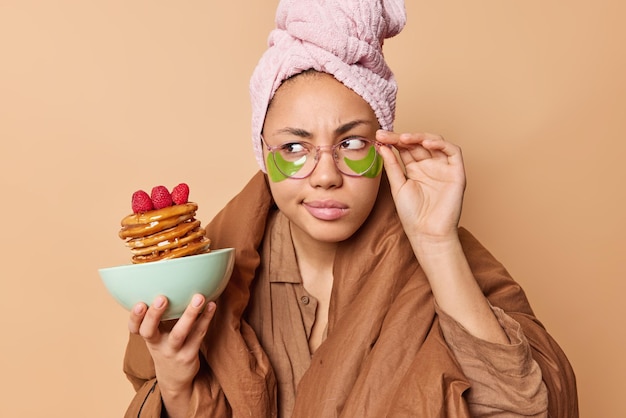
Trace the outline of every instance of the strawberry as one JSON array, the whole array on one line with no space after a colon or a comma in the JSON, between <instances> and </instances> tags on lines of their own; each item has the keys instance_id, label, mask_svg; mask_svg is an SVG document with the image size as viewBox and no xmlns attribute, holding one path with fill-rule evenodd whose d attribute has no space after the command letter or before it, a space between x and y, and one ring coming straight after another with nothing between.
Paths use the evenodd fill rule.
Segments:
<instances>
[{"instance_id":1,"label":"strawberry","mask_svg":"<svg viewBox=\"0 0 626 418\"><path fill-rule=\"evenodd\" d=\"M184 204L188 202L189 188L186 183L179 184L172 190L171 195L172 199L175 204Z\"/></svg>"},{"instance_id":2,"label":"strawberry","mask_svg":"<svg viewBox=\"0 0 626 418\"><path fill-rule=\"evenodd\" d=\"M172 205L173 202L170 194L166 187L162 186L157 186L152 189L151 194L151 198L153 205L155 209L161 209Z\"/></svg>"},{"instance_id":3,"label":"strawberry","mask_svg":"<svg viewBox=\"0 0 626 418\"><path fill-rule=\"evenodd\" d=\"M145 212L153 209L153 203L150 197L146 192L142 190L137 190L139 191L134 192L132 196L132 200L131 204L133 213Z\"/></svg>"}]
</instances>

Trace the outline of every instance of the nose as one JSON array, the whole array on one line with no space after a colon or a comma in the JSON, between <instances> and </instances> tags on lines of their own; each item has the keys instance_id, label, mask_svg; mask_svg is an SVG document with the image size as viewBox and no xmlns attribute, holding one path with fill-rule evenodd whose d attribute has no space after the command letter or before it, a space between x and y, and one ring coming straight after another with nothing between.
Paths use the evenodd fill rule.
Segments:
<instances>
[{"instance_id":1,"label":"nose","mask_svg":"<svg viewBox=\"0 0 626 418\"><path fill-rule=\"evenodd\" d=\"M329 147L318 147L317 152L317 159L315 168L309 177L310 186L326 188L339 187L343 181L343 176L336 165L334 151Z\"/></svg>"}]
</instances>

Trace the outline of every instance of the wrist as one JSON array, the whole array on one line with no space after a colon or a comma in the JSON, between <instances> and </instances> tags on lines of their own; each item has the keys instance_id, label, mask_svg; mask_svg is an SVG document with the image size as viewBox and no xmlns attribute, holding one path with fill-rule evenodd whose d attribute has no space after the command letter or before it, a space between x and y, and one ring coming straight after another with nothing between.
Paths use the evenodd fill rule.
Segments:
<instances>
[{"instance_id":1,"label":"wrist","mask_svg":"<svg viewBox=\"0 0 626 418\"><path fill-rule=\"evenodd\" d=\"M192 390L192 384L190 384L171 386L165 385L159 382L160 391L162 397L169 399L176 400L187 398L191 396Z\"/></svg>"},{"instance_id":2,"label":"wrist","mask_svg":"<svg viewBox=\"0 0 626 418\"><path fill-rule=\"evenodd\" d=\"M187 415L188 408L191 403L192 391L192 385L186 386L180 386L175 389L161 386L160 384L160 391L164 414L162 416L169 418L174 418L183 417Z\"/></svg>"},{"instance_id":3,"label":"wrist","mask_svg":"<svg viewBox=\"0 0 626 418\"><path fill-rule=\"evenodd\" d=\"M447 235L439 235L435 236L431 235L420 234L410 239L411 244L416 255L421 262L425 258L432 257L436 257L438 258L448 256L452 254L458 254L462 249L457 231L455 231Z\"/></svg>"}]
</instances>

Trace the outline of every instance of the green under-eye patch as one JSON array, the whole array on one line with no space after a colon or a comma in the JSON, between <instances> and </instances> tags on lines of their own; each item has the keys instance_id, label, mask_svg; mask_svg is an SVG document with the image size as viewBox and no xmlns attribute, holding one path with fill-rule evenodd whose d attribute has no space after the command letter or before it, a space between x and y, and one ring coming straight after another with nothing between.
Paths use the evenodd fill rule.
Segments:
<instances>
[{"instance_id":1,"label":"green under-eye patch","mask_svg":"<svg viewBox=\"0 0 626 418\"><path fill-rule=\"evenodd\" d=\"M266 163L269 176L273 182L278 182L286 179L296 174L302 167L306 159L304 158L296 162L292 162L286 161L279 153L273 152L269 152L267 158Z\"/></svg>"},{"instance_id":2,"label":"green under-eye patch","mask_svg":"<svg viewBox=\"0 0 626 418\"><path fill-rule=\"evenodd\" d=\"M374 178L379 175L382 169L383 165L382 159L377 155L376 150L374 146L372 146L369 151L367 156L365 158L358 160L352 160L344 157L345 164L353 171L358 174L361 174L361 176L370 178Z\"/></svg>"}]
</instances>

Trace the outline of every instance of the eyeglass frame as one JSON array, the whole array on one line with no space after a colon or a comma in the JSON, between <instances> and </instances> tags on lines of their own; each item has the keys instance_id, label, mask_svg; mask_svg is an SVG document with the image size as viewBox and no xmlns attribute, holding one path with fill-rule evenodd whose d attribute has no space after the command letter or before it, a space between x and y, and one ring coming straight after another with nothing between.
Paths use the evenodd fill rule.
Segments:
<instances>
[{"instance_id":1,"label":"eyeglass frame","mask_svg":"<svg viewBox=\"0 0 626 418\"><path fill-rule=\"evenodd\" d=\"M360 136L346 138L332 145L325 145L315 146L309 142L305 141L287 141L278 145L272 146L267 143L262 133L260 136L262 142L265 146L269 153L271 153L274 164L280 173L287 178L292 179L305 179L312 175L316 168L321 158L320 156L322 150L327 150L331 151L332 159L336 168L341 174L353 177L362 177L375 165L376 157L368 169L359 174L360 173L346 173L338 166L338 157L335 150L336 150L338 146L348 140L358 138L373 145L378 158L382 158L378 150L382 146L388 146L387 144ZM309 173L303 176L290 176L284 173L276 162L275 157L275 152L285 145L292 143L305 144L309 145L315 150L314 159L315 163Z\"/></svg>"}]
</instances>

